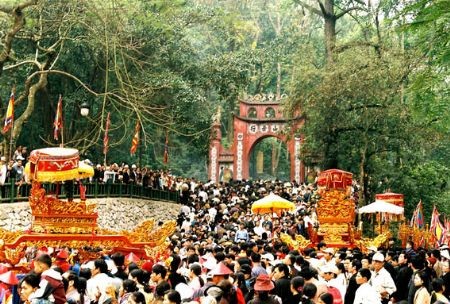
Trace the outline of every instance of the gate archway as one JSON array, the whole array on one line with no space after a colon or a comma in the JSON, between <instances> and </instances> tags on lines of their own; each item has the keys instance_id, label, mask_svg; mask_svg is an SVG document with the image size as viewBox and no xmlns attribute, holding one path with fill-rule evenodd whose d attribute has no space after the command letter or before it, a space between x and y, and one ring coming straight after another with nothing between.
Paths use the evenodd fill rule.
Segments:
<instances>
[{"instance_id":1,"label":"gate archway","mask_svg":"<svg viewBox=\"0 0 450 304\"><path fill-rule=\"evenodd\" d=\"M250 148L249 161L249 179L256 180L274 180L276 179L285 181L290 179L290 156L285 142L284 142L277 137L266 136L268 137L262 137Z\"/></svg>"},{"instance_id":2,"label":"gate archway","mask_svg":"<svg viewBox=\"0 0 450 304\"><path fill-rule=\"evenodd\" d=\"M296 135L296 131L300 128L303 123L303 118L299 115L295 115L294 118L288 119L283 116L281 103L284 96L278 99L272 94L259 94L252 96L246 96L239 100L239 114L234 114L233 121L234 134L233 137L233 142L228 149L222 146L221 141L222 137L220 119L220 114L215 117L212 127L212 136L210 144L208 174L209 179L214 182L227 181L231 179L238 180L249 179L250 155L253 146L264 137L275 137L286 143L287 150L289 151L290 165L290 177L291 181L304 182L305 176L305 169L303 164L300 159L301 136Z\"/></svg>"}]
</instances>

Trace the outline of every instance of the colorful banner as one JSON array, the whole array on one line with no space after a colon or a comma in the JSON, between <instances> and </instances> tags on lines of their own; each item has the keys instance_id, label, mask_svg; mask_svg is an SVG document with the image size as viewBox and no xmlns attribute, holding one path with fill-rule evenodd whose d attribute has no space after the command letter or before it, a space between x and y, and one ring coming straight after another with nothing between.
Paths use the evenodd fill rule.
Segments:
<instances>
[{"instance_id":1,"label":"colorful banner","mask_svg":"<svg viewBox=\"0 0 450 304\"><path fill-rule=\"evenodd\" d=\"M109 147L109 137L110 119L110 112L108 112L106 122L104 135L103 142L103 154L106 155L108 151Z\"/></svg>"},{"instance_id":2,"label":"colorful banner","mask_svg":"<svg viewBox=\"0 0 450 304\"><path fill-rule=\"evenodd\" d=\"M63 126L63 114L62 97L63 96L59 95L59 101L58 99L57 109L53 125L54 125L54 138L57 142L58 140L58 131L61 135L62 138Z\"/></svg>"},{"instance_id":3,"label":"colorful banner","mask_svg":"<svg viewBox=\"0 0 450 304\"><path fill-rule=\"evenodd\" d=\"M134 136L132 140L132 144L130 150L131 155L133 155L136 153L138 145L139 145L139 141L140 127L139 121L136 122L136 123Z\"/></svg>"},{"instance_id":4,"label":"colorful banner","mask_svg":"<svg viewBox=\"0 0 450 304\"><path fill-rule=\"evenodd\" d=\"M14 93L12 92L10 96L10 97L7 110L6 113L3 130L2 129L2 133L5 133L9 131L13 125L14 119L14 101L15 101L14 97Z\"/></svg>"}]
</instances>

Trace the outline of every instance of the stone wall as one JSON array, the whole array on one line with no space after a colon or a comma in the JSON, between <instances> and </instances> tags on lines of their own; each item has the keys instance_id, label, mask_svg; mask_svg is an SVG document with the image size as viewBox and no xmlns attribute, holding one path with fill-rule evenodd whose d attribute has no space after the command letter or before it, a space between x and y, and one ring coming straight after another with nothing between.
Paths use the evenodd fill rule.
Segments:
<instances>
[{"instance_id":1,"label":"stone wall","mask_svg":"<svg viewBox=\"0 0 450 304\"><path fill-rule=\"evenodd\" d=\"M98 221L99 228L111 229L116 231L125 230L131 230L141 222L147 219L153 218L158 221L164 221L176 219L179 212L180 206L175 203L163 201L155 201L138 199L122 198L107 198L103 199L90 199L89 202L96 202L99 216ZM0 219L0 228L13 231L25 230L29 228L31 223L31 211L27 201L26 203L7 203L1 204Z\"/></svg>"}]
</instances>

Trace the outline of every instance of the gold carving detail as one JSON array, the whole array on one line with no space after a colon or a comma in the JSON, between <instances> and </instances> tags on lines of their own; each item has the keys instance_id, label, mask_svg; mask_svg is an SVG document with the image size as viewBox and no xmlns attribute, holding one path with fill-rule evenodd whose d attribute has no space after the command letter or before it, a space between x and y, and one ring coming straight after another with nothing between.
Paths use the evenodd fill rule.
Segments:
<instances>
[{"instance_id":1,"label":"gold carving detail","mask_svg":"<svg viewBox=\"0 0 450 304\"><path fill-rule=\"evenodd\" d=\"M64 201L60 200L55 197L46 195L45 189L41 188L41 184L38 182L33 182L29 199L32 215L61 216L72 216L76 217L82 215L89 215L97 217L96 208L96 203L87 203L84 201L76 202Z\"/></svg>"},{"instance_id":2,"label":"gold carving detail","mask_svg":"<svg viewBox=\"0 0 450 304\"><path fill-rule=\"evenodd\" d=\"M14 248L6 248L8 247L3 248L5 261L11 264L11 265L15 265L19 263L20 260L24 257L26 245L22 243L23 244L21 244Z\"/></svg>"},{"instance_id":3,"label":"gold carving detail","mask_svg":"<svg viewBox=\"0 0 450 304\"><path fill-rule=\"evenodd\" d=\"M354 219L355 209L355 205L353 200L349 199L347 195L342 191L336 190L334 189L323 192L321 197L318 203L317 211L318 219L320 223L352 223Z\"/></svg>"},{"instance_id":4,"label":"gold carving detail","mask_svg":"<svg viewBox=\"0 0 450 304\"><path fill-rule=\"evenodd\" d=\"M295 235L295 239L293 239L290 235L285 233L281 233L280 235L280 239L284 242L290 247L298 250L302 250L312 244L311 243L311 242L303 237L302 235Z\"/></svg>"},{"instance_id":5,"label":"gold carving detail","mask_svg":"<svg viewBox=\"0 0 450 304\"><path fill-rule=\"evenodd\" d=\"M361 240L357 240L356 243L361 249L362 251L366 253L367 252L367 248L372 247L376 247L376 248L380 247L386 243L392 235L390 231L389 230L379 235L373 239L367 238L362 238Z\"/></svg>"}]
</instances>

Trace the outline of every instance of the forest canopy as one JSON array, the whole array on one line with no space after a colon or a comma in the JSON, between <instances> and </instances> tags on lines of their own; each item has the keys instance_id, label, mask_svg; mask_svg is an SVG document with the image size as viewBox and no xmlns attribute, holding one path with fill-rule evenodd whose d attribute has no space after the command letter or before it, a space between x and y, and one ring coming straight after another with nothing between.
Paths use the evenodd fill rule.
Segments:
<instances>
[{"instance_id":1,"label":"forest canopy","mask_svg":"<svg viewBox=\"0 0 450 304\"><path fill-rule=\"evenodd\" d=\"M148 0L60 1L38 0L7 0L0 3L0 114L4 118L11 92L15 92L14 127L2 136L2 153L7 156L12 147L23 145L32 149L47 146L58 146L62 142L53 138L53 123L60 94L63 101L64 145L78 148L83 156L99 163L104 162L103 141L107 117L110 112L109 151L105 161L134 163L155 168L170 168L175 174L205 179L212 117L220 106L222 110L223 144L233 144L232 118L240 95L272 92L277 96L285 94L289 97L284 105L285 116L299 111L304 115L306 123L299 133L303 134L302 159L308 167L321 169L338 168L352 172L361 186L361 203L367 203L378 193L388 190L405 194L408 211L421 199L428 214L434 205L449 214L450 139L449 74L449 0L373 1L347 0ZM128 152L137 123L140 127L141 138L137 153L133 156ZM170 162L165 165L163 157L166 138L169 146ZM90 113L86 118L79 113L81 104L89 105Z\"/></svg>"}]
</instances>

